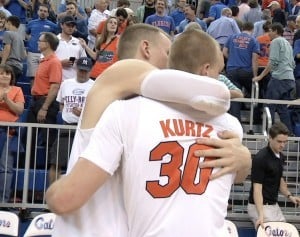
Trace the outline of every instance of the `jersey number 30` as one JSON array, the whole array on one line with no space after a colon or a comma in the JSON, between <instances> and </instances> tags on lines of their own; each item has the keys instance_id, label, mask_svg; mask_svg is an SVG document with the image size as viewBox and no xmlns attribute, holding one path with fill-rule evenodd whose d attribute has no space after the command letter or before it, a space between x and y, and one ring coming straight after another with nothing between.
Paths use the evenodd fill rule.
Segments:
<instances>
[{"instance_id":1,"label":"jersey number 30","mask_svg":"<svg viewBox=\"0 0 300 237\"><path fill-rule=\"evenodd\" d=\"M209 178L212 172L212 168L205 168L199 170L199 157L194 156L194 152L197 150L211 149L211 147L194 143L189 148L186 159L184 159L184 148L176 141L171 141L167 142L162 142L159 144L151 151L149 159L151 161L158 161L163 160L164 156L168 155L172 156L170 162L161 164L160 177L167 176L168 180L167 184L163 185L159 184L159 180L149 181L146 182L146 189L150 195L156 198L166 198L171 196L177 189L181 187L187 194L191 194L200 195L204 193L207 187L209 180ZM205 157L204 161L212 160L213 158L209 157ZM198 170L200 172L197 179ZM183 164L183 170L180 169Z\"/></svg>"}]
</instances>

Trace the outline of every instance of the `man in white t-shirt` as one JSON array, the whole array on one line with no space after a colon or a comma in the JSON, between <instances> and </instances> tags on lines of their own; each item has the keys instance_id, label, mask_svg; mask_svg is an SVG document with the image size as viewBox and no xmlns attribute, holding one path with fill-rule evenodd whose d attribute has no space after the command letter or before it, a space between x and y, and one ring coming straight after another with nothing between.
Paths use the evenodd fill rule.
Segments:
<instances>
[{"instance_id":1,"label":"man in white t-shirt","mask_svg":"<svg viewBox=\"0 0 300 237\"><path fill-rule=\"evenodd\" d=\"M120 188L120 184L123 182L118 171L110 178L107 181L102 187L101 189L97 190L98 187L104 182L104 178L108 178L108 174L106 169L109 165L109 161L103 161L103 167L105 171L101 168L100 177L99 174L99 167L93 163L88 161L85 159L79 159L71 171L70 174L60 180L50 187L47 194L47 200L50 208L54 211L60 214L65 214L62 216L58 216L59 220L56 224L54 232L58 236L60 231L60 235L69 233L74 234L71 236L89 236L97 233L97 236L126 236L128 229L128 223L129 225L129 235L133 237L136 233L138 236L141 232L133 230L132 228L135 224L131 218L131 217L126 221L125 217L125 224L123 219L126 215L133 214L132 212L129 213L127 208L131 205L129 200L127 198L127 193L126 196L125 205L125 209L128 213L124 213L124 209L122 207L124 201L121 191L127 189ZM140 111L141 107L139 105L139 101L136 108L134 104L137 102L133 102L133 109L128 107L127 115L122 114L123 118L120 119L126 123L132 119L132 121L128 125L127 132L123 133L124 132L123 127L118 127L124 123L119 121L113 128L110 132L101 134L105 136L105 135L109 136L107 140L108 143L113 144L118 143L120 136L125 139L124 135L129 136L132 141L136 141L135 132L141 131L137 122L140 121L136 116L140 112L142 112L141 115L145 116L144 111ZM226 124L230 124L230 127L225 127L228 129L232 128L238 132L240 139L242 131L238 122L227 115L226 114L223 121L221 116L216 116L220 119L213 120L205 126L200 125L202 124L196 123L196 125L192 122L184 124L189 126L188 127L190 137L189 140L191 142L195 142L195 138L207 135L215 137L217 131L221 131L221 127L222 121ZM226 214L227 199L229 194L230 187L234 177L233 173L228 175L222 176L226 178L221 179L223 193L216 197L220 197L221 203L220 205L216 205L216 208L223 207L218 211L217 232L215 233L223 233L223 224L224 214ZM78 180L74 177L76 177L78 166L81 166L82 162L87 162L88 164L84 173L91 168L93 170L88 174L92 176L88 178L91 182L88 184L86 184L86 176L82 176L80 180ZM218 74L221 66L209 65L204 64L202 69L202 74L207 75L211 75ZM112 161L115 157L116 154L120 155L125 148L133 148L131 147L127 147L127 141L124 140L124 144L120 146L120 142L114 151L112 151ZM219 141L215 139L209 140L209 143L206 139L201 141L205 143L216 145L217 141L221 143L218 143L225 149L217 149L222 153L227 149L223 147L223 141ZM179 110L183 109L178 115L178 116L184 112L188 112L189 109L196 122L200 118L195 115L195 111L191 109L183 108L178 107ZM195 146L196 149L193 151L200 149L200 154L206 156L206 155L210 156L210 154L216 155L215 151L201 150L201 146L200 148ZM149 36L149 37L158 41L161 43L165 41L163 34L158 32L157 37ZM116 159L114 164L109 169L109 173L113 173L118 166L119 162ZM144 44L144 42L149 40L143 40L138 48L143 49L149 49L148 43ZM203 116L203 121L209 121L208 118L212 118L215 116L199 112L196 112L209 117ZM175 129L173 132L168 130L168 119L165 119L165 125L163 125L163 119L162 122L162 126L167 126L166 127L166 131L171 133L175 132L172 136L176 134ZM85 192L76 192L77 188L83 184L84 182L86 185L84 191ZM70 198L69 193L70 189L72 189L73 195L69 203L67 203L65 198L68 197ZM163 48L157 48L157 54L163 55L167 51L163 51ZM152 132L147 130L147 133L143 133L143 137L152 136ZM182 121L179 120L176 129L181 129L182 122L185 118L184 117ZM69 180L75 178L76 184L69 186ZM214 83L217 88L220 84L212 79L209 79L210 83ZM248 157L249 153L245 157L245 149L242 153L243 158L247 158L245 160L250 160L250 156ZM210 173L204 175L204 184L208 181L207 179L210 175ZM152 60L155 58L154 49L150 48L154 51L149 55L151 55ZM154 114L149 114L149 118L156 118L156 113ZM150 105L155 107L157 105L151 105L151 103L157 103L145 101L145 104ZM210 165L216 166L216 162L211 160ZM134 71L139 71L141 67L137 66ZM147 58L149 51L145 54L140 54ZM137 187L133 178L132 180L133 182L132 186ZM157 133L157 126L156 128L149 126L150 130L152 127ZM133 131L132 137L130 137L129 131ZM129 153L124 154L124 157L132 153L128 150ZM228 90L224 89L225 93L228 93L228 99L229 97ZM195 160L198 165L198 158L195 157L194 164ZM130 51L130 48L126 47L126 52ZM77 142L76 146L81 146L86 144L78 144ZM250 167L247 165L242 167L247 169ZM217 49L217 44L214 43L215 47L215 52ZM186 134L182 130L178 133ZM218 160L219 164L223 162L222 160ZM242 159L240 163L246 164ZM84 204L87 199L89 199L88 203ZM106 126L112 126L109 122ZM147 140L148 139L144 138L139 141ZM139 196L139 192L132 192L135 193ZM112 145L106 144L108 148ZM122 177L124 181L128 178ZM137 50L138 54L139 55L141 51ZM135 99L140 100L144 103L143 99ZM195 132L192 136L192 129ZM97 140L101 143L104 140ZM224 157L225 156L219 154L218 156ZM176 76L180 73L176 71ZM130 113L132 113L134 117L131 117ZM217 169L212 173L215 175L215 171L219 170ZM220 59L221 57L221 52L219 52ZM139 178L135 179L138 183ZM142 205L148 205L146 202ZM82 225L78 225L78 223L83 223ZM192 75L188 74L187 78ZM102 144L97 148L101 147L102 150ZM99 160L103 159L98 156ZM140 215L137 219L142 218ZM176 109L172 112L176 113ZM107 149L107 153L111 150ZM245 169L241 172L245 173ZM87 230L89 234L85 234ZM102 154L102 151L97 155ZM134 170L139 173L139 170ZM94 195L91 194L97 191ZM77 194L74 197L74 192ZM66 223L70 224L67 227ZM104 96L105 94L103 91L102 93ZM132 175L136 174L134 171ZM73 214L66 214L71 212ZM116 121L115 118L112 122ZM74 190L75 186L78 187ZM58 204L61 200L62 203ZM141 34L135 34L139 36ZM154 77L158 77L155 74ZM131 150L135 152L137 150ZM102 191L102 197L100 196ZM103 212L106 215L102 215ZM222 95L221 90L219 91ZM164 119L163 116L160 118ZM87 158L88 155L84 156ZM64 193L63 196L60 194ZM143 34L144 38L146 36ZM209 50L212 49L208 47ZM194 75L191 77L196 77ZM102 88L97 88L98 90ZM148 109L145 107L146 111ZM98 113L100 109L98 108ZM162 111L162 116L164 113ZM198 128L195 130L196 126ZM88 152L84 154L89 154ZM130 176L127 177L131 179ZM201 82L204 84L204 81ZM187 185L190 186L190 183ZM217 95L220 93L216 93ZM80 129L81 131L84 129ZM92 136L92 140L94 140ZM74 163L70 165L72 166ZM73 221L73 225L71 224ZM69 230L65 229L69 228ZM220 85L224 86L223 84ZM79 234L77 233L82 232Z\"/></svg>"},{"instance_id":2,"label":"man in white t-shirt","mask_svg":"<svg viewBox=\"0 0 300 237\"><path fill-rule=\"evenodd\" d=\"M64 81L61 85L56 99L60 104L60 108L62 119L65 124L73 125L77 125L82 109L84 106L87 95L94 83L94 81L89 78L89 73L92 67L92 63L91 58L83 57L78 59L76 63L77 69L77 74L76 78L69 79ZM71 147L75 133L74 131L64 130L60 130L60 139L55 141L50 151L50 159L49 180L50 184L60 177L61 169L62 167L66 168L68 159L70 153Z\"/></svg>"},{"instance_id":3,"label":"man in white t-shirt","mask_svg":"<svg viewBox=\"0 0 300 237\"><path fill-rule=\"evenodd\" d=\"M55 53L60 60L63 68L62 73L62 80L64 81L67 79L75 78L77 73L76 66L76 60L81 57L86 57L86 51L81 45L76 37L72 36L76 28L76 23L75 19L71 16L67 15L61 19L60 24L62 31L59 35L58 33L59 44L57 49Z\"/></svg>"}]
</instances>

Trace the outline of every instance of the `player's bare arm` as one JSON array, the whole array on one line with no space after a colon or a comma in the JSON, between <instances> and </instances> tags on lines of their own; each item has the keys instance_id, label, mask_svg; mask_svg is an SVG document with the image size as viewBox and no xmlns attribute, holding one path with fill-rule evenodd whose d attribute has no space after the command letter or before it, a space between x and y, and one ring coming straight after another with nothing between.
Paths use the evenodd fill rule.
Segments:
<instances>
[{"instance_id":1,"label":"player's bare arm","mask_svg":"<svg viewBox=\"0 0 300 237\"><path fill-rule=\"evenodd\" d=\"M209 146L216 147L216 149L202 150L196 151L194 155L199 156L220 157L214 160L200 163L200 168L211 167L221 167L220 171L214 173L211 177L211 179L215 179L225 174L233 172L237 172L235 180L235 183L239 183L243 182L250 173L251 169L251 155L247 147L241 144L240 140L237 134L229 131L225 131L217 135L222 139L206 138L197 139L197 143L204 144Z\"/></svg>"},{"instance_id":2,"label":"player's bare arm","mask_svg":"<svg viewBox=\"0 0 300 237\"><path fill-rule=\"evenodd\" d=\"M136 94L140 94L141 83L146 75L150 72L157 68L148 63L140 60L132 59L118 61L102 73L96 80L94 85L90 91L87 97L85 107L83 111L81 126L82 129L94 128L96 125L106 107L112 102L119 99L125 98L132 95ZM129 70L130 67L133 70Z\"/></svg>"},{"instance_id":3,"label":"player's bare arm","mask_svg":"<svg viewBox=\"0 0 300 237\"><path fill-rule=\"evenodd\" d=\"M46 193L46 201L49 208L54 213L62 215L70 213L80 208L83 204L87 202L90 197L97 191L110 175L102 169L90 161L81 157L76 163L71 172L67 175L62 177L58 180L53 183L48 189ZM81 191L84 186L84 192Z\"/></svg>"}]
</instances>

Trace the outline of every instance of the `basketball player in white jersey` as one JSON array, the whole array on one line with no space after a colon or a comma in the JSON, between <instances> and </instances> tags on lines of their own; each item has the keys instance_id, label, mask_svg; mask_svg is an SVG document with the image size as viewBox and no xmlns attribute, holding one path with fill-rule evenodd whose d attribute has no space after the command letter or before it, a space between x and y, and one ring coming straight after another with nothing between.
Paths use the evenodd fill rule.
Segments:
<instances>
[{"instance_id":1,"label":"basketball player in white jersey","mask_svg":"<svg viewBox=\"0 0 300 237\"><path fill-rule=\"evenodd\" d=\"M104 173L101 174L99 178L98 173L98 167L97 166L95 172L92 170L95 168L93 162L92 164L88 163L87 167L85 167L84 172L82 169L83 173L91 168L92 172L89 172L89 175L91 175L94 177L88 177L91 182L87 182L90 184L86 185L85 181L85 176L83 175L81 180L77 180L76 183L75 183L71 185L72 187L69 186L69 180L75 178L76 181L77 177L76 179L76 173L78 172L78 168L77 167L82 165L82 162L86 162L86 160L84 159L80 159L76 166L75 166L73 171L65 178L58 183L49 190L48 195L48 199L50 207L55 208L52 210L60 210L57 212L62 212L66 211L67 212L75 209L82 205L84 203L81 201L86 201L89 197L89 195L95 191L98 186L102 184L102 181L108 177L108 175L106 172L110 173L114 173L114 169L118 166L114 163L114 168L109 167L109 170L106 170L106 165L104 165L104 170L101 169ZM225 124L229 124L233 127L227 127L228 130L229 129L234 129L234 131L237 125L240 137L241 135L241 130L240 126L236 121L231 119L230 116L226 115L226 117L218 120L218 118L216 121L212 120L211 125L208 124L203 126L199 123L190 121L190 123L184 123L185 125L181 124L184 120L184 118L180 119L177 120L179 121L172 120L174 124L170 126L174 126L175 122L179 127L172 131L172 129L168 127L169 125L169 124L168 120L165 121L166 125L160 125L166 127L166 134L169 133L173 136L179 135L177 134L176 133L176 129L180 128L182 126L187 126L187 127L183 129L186 129L187 134L183 133L182 137L190 136L189 140L194 142L196 137L209 135L210 136L215 137L217 131L221 131L225 128L226 130L226 127L223 127L222 119L225 119L226 122L223 121ZM226 207L228 195L229 195L230 185L233 179L233 175L226 175L222 177L226 180L221 181L221 188L222 186L224 193L223 191L221 195L217 195L217 197L219 205L217 205L213 208L212 209L208 208L208 212L214 211L218 210L218 216L221 217L217 223L217 229L214 225L212 229L216 228L217 234L218 230L221 234L222 221L224 218L224 214L226 214ZM212 62L211 62L207 64L209 65L204 64L201 70L201 74L206 74L212 76L214 71L214 73L219 73L220 65L218 67L216 66L212 67ZM71 196L67 195L70 194L69 191L75 191L70 189L73 189L76 185L77 189L79 185L85 183L84 187L88 189L83 192L79 192L75 197L73 194L71 200L69 199L70 202L66 203L65 203L66 199L62 200L67 197L71 197ZM129 217L128 221L129 225L129 236L140 236L141 232L137 231L132 228L133 225L134 227L137 223L133 222ZM195 115L191 116L195 119L199 117L200 113L202 118L202 122L203 121L209 120L212 116L207 114L205 113L201 113L193 111L193 112L188 109L190 113ZM133 116L129 119L133 119L131 124L129 122L128 127L127 131L135 131L138 119L137 118ZM199 185L195 185L201 188L202 189L206 182L208 182L209 175L207 173L204 178ZM127 207L128 208L132 205L128 201L128 196L125 192L125 207L128 215L129 215ZM150 125L150 130L146 133L142 133L144 137L143 139L138 139L141 141L146 139L147 141L147 136L152 136L151 126ZM133 183L132 187L134 186L135 188L135 183L134 179L128 174L125 174L123 178L126 183L127 177L126 179L127 175L128 175L129 181L130 179ZM97 158L104 156L105 152L110 152L111 150L109 149L107 150L105 149L104 153L96 153L100 156ZM108 135L107 140L112 142L109 144L114 144L114 139L109 136ZM60 203L62 208L58 208L57 204L57 202L55 206L55 201L61 201L60 200L64 202ZM123 117L124 121L124 122L128 122L131 120L124 119L126 117L124 113ZM120 154L121 150L117 149L120 146L116 146L116 149L117 153ZM196 156L192 163L196 163L198 164L197 160ZM64 203L66 204L67 204L67 209L63 209ZM187 112L186 109L181 108L183 109L182 110L179 114L183 112ZM174 192L179 189L182 187L178 187L176 188L175 188ZM147 100L146 100L145 104L150 103L150 104L155 102L147 102ZM63 196L60 196L61 192L65 192ZM184 178L185 182L188 182L185 180L189 180L189 178ZM58 196L52 196L52 194L56 195L58 190ZM199 147L197 146L193 146L194 148L199 149ZM109 213L105 212L104 218L106 215L111 213ZM193 192L195 192L195 190L188 188L189 189ZM118 236L125 236L125 233L122 234ZM120 215L116 214L117 215L115 216L120 218ZM163 166L167 169L171 167ZM115 173L113 177L116 176L118 172ZM98 200L99 204L101 204L101 200ZM203 204L207 207L211 205ZM94 178L96 178L95 183L93 182ZM95 228L100 227L96 225L94 229L95 231ZM184 162L185 161L184 156L182 158ZM171 177L170 181L173 181L173 178ZM139 178L137 178L137 182L139 183ZM174 182L180 182L182 181L178 180ZM148 204L146 203L142 205L144 205L148 206ZM142 101L146 99L138 99ZM180 135L183 131L179 131ZM130 134L125 134L126 132L122 135L128 135ZM101 179L101 183L97 182ZM97 208L97 204L93 207ZM100 235L97 236L102 236L100 230ZM86 236L93 236L91 235L83 235ZM94 142L94 140L92 137L92 142ZM102 140L97 139L98 142ZM112 154L116 154L113 151L112 152ZM229 185L224 185L224 183L226 183ZM62 199L58 197L60 197L65 197ZM132 136L136 135L135 132ZM102 146L97 146L97 148L101 147ZM71 209L68 208L72 205ZM197 73L200 73L200 71L197 71ZM149 118L153 118L150 115ZM166 142L169 142L167 138ZM108 146L106 147L108 148L112 145ZM87 154L91 154L88 151ZM189 185L191 184L187 184L187 188ZM210 191L214 193L216 192L214 191ZM99 216L102 213L98 213ZM88 214L84 216L88 217ZM88 221L84 222L88 224ZM219 182L217 181L211 181L214 182ZM113 130L109 132L110 134ZM115 235L110 235L113 236L117 236ZM206 114L206 118L204 115ZM213 127L209 126L213 125ZM129 144L125 144L126 146ZM183 170L183 174L184 176L184 172ZM129 184L125 184L126 186ZM224 186L226 187L228 188L224 188ZM155 117L154 115L153 120ZM107 162L104 163L108 164ZM162 122L164 122L163 119ZM97 136L96 133L95 136ZM150 192L152 192L151 189ZM198 193L195 194L198 195ZM175 224L174 221L173 224ZM145 231L148 232L148 230ZM139 101L138 104L140 103ZM215 169L214 172L216 171ZM178 172L177 175L178 177ZM194 188L197 189L199 188ZM157 194L160 195L162 194ZM173 202L172 200L171 203ZM129 206L126 205L128 204ZM83 208L85 207L84 205Z\"/></svg>"}]
</instances>

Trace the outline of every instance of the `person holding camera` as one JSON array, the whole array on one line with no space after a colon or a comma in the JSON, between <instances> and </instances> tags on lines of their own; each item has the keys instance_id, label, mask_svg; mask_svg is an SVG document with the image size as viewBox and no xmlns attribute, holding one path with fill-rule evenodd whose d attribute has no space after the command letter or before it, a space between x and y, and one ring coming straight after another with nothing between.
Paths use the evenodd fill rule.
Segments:
<instances>
[{"instance_id":1,"label":"person holding camera","mask_svg":"<svg viewBox=\"0 0 300 237\"><path fill-rule=\"evenodd\" d=\"M84 48L81 45L78 38L72 36L76 28L76 20L71 16L68 15L61 19L60 24L62 31L61 33L57 35L59 40L59 44L57 49L55 53L60 60L62 65L62 80L70 79L76 77L77 70L75 61L81 57L86 57L86 53Z\"/></svg>"}]
</instances>

